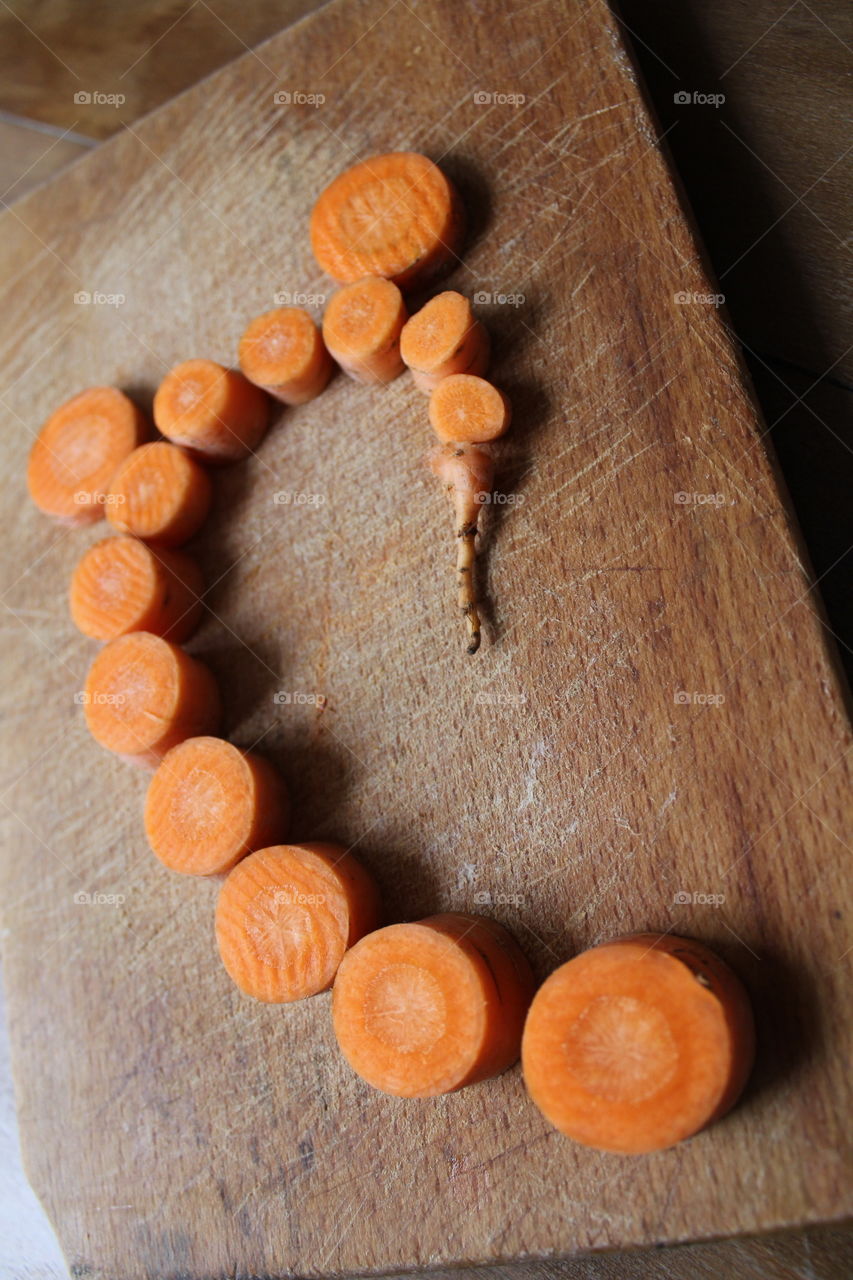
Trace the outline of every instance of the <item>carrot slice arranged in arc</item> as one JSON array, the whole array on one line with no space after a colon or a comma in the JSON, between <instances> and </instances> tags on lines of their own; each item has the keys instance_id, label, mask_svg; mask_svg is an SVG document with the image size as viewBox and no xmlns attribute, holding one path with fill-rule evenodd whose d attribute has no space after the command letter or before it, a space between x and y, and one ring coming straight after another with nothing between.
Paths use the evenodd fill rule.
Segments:
<instances>
[{"instance_id":1,"label":"carrot slice arranged in arc","mask_svg":"<svg viewBox=\"0 0 853 1280\"><path fill-rule=\"evenodd\" d=\"M66 523L87 524L102 518L110 480L119 464L143 441L149 431L145 417L128 397L115 387L92 387L77 394L54 411L41 429L29 456L27 479L30 496L40 510Z\"/></svg>"},{"instance_id":2,"label":"carrot slice arranged in arc","mask_svg":"<svg viewBox=\"0 0 853 1280\"><path fill-rule=\"evenodd\" d=\"M179 546L196 533L209 513L213 494L211 478L201 465L183 449L165 441L156 441L135 449L118 468L110 485L107 510L109 523L118 531L168 547Z\"/></svg>"},{"instance_id":3,"label":"carrot slice arranged in arc","mask_svg":"<svg viewBox=\"0 0 853 1280\"><path fill-rule=\"evenodd\" d=\"M98 744L139 764L156 765L171 748L187 738L215 732L220 718L220 698L215 679L208 667L165 639L146 632L132 632L107 643L95 658L89 670L82 699L88 728Z\"/></svg>"},{"instance_id":4,"label":"carrot slice arranged in arc","mask_svg":"<svg viewBox=\"0 0 853 1280\"><path fill-rule=\"evenodd\" d=\"M508 398L489 382L478 376L466 374L452 374L440 380L431 393L429 404L430 422L438 437L444 442L485 443L496 439L505 433L510 423L511 413Z\"/></svg>"},{"instance_id":5,"label":"carrot slice arranged in arc","mask_svg":"<svg viewBox=\"0 0 853 1280\"><path fill-rule=\"evenodd\" d=\"M243 374L254 384L262 388L275 398L289 405L298 405L310 401L323 391L333 371L333 364L317 326L309 314L300 307L283 307L266 312L252 320L241 337L239 345L239 361Z\"/></svg>"},{"instance_id":6,"label":"carrot slice arranged in arc","mask_svg":"<svg viewBox=\"0 0 853 1280\"><path fill-rule=\"evenodd\" d=\"M400 353L400 335L407 318L407 311L399 288L389 280L373 276L345 286L334 294L329 303L323 319L323 339L329 352L346 373L358 382L386 384L396 378L404 369Z\"/></svg>"},{"instance_id":7,"label":"carrot slice arranged in arc","mask_svg":"<svg viewBox=\"0 0 853 1280\"><path fill-rule=\"evenodd\" d=\"M378 924L380 907L378 888L366 869L342 846L330 842L268 847L247 856L231 870L221 890L216 913L216 936L223 964L236 985L245 993L265 1002L283 1003L302 999L330 988L346 950Z\"/></svg>"},{"instance_id":8,"label":"carrot slice arranged in arc","mask_svg":"<svg viewBox=\"0 0 853 1280\"><path fill-rule=\"evenodd\" d=\"M525 1082L534 1102L556 1128L583 1145L627 1155L661 1150L693 1135L730 1110L746 1082L754 1056L754 1027L749 999L737 976L709 949L697 942L667 935L641 934L615 940L590 949L566 963L547 979L533 1001L524 1031L522 1058Z\"/></svg>"},{"instance_id":9,"label":"carrot slice arranged in arc","mask_svg":"<svg viewBox=\"0 0 853 1280\"><path fill-rule=\"evenodd\" d=\"M144 818L147 837L152 850L167 867L184 874L208 876L227 872L246 854L286 837L290 805L284 781L268 761L215 736L192 737L172 748L160 763L148 789Z\"/></svg>"},{"instance_id":10,"label":"carrot slice arranged in arc","mask_svg":"<svg viewBox=\"0 0 853 1280\"><path fill-rule=\"evenodd\" d=\"M401 356L419 389L429 394L439 382L449 375L463 373L480 376L487 370L490 352L489 333L474 316L468 299L454 291L446 291L435 296L407 321L401 333L400 344Z\"/></svg>"},{"instance_id":11,"label":"carrot slice arranged in arc","mask_svg":"<svg viewBox=\"0 0 853 1280\"><path fill-rule=\"evenodd\" d=\"M351 1067L372 1086L397 1097L428 1097L446 1093L501 1073L518 1059L523 1022L535 985L530 966L514 938L501 925L483 917L448 912L414 923L392 925L367 935L343 958L333 990L333 1022L340 1049Z\"/></svg>"},{"instance_id":12,"label":"carrot slice arranged in arc","mask_svg":"<svg viewBox=\"0 0 853 1280\"><path fill-rule=\"evenodd\" d=\"M311 213L310 232L314 255L321 268L338 282L349 283L371 275L387 277L406 290L419 286L453 264L459 255L464 229L463 207L451 182L430 159L414 152L394 152L370 158L346 170L322 192Z\"/></svg>"},{"instance_id":13,"label":"carrot slice arranged in arc","mask_svg":"<svg viewBox=\"0 0 853 1280\"><path fill-rule=\"evenodd\" d=\"M69 599L72 620L83 634L100 641L108 641L132 631L146 631L179 643L191 636L201 618L203 583L201 571L195 561L183 553L162 549L157 551L130 535L105 538L89 549L78 563L72 576Z\"/></svg>"},{"instance_id":14,"label":"carrot slice arranged in arc","mask_svg":"<svg viewBox=\"0 0 853 1280\"><path fill-rule=\"evenodd\" d=\"M264 436L269 421L269 402L265 393L240 373L205 359L192 359L175 366L166 376L157 391L154 401L154 420L161 433L175 444L184 446L206 461L217 464L226 464L242 459L254 451Z\"/></svg>"}]
</instances>

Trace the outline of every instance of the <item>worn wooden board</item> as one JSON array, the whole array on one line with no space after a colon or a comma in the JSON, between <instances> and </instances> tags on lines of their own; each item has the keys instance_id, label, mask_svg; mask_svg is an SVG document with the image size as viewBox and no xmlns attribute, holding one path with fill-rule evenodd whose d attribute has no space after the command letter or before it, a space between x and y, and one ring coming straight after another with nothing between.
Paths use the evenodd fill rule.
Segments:
<instances>
[{"instance_id":1,"label":"worn wooden board","mask_svg":"<svg viewBox=\"0 0 853 1280\"><path fill-rule=\"evenodd\" d=\"M838 675L724 321L715 307L675 297L712 294L608 10L547 2L512 12L493 2L458 9L335 3L198 86L6 213L2 220L5 504L2 901L10 1022L26 1163L78 1274L105 1278L349 1273L525 1259L835 1220L845 1214L843 875L850 739ZM23 468L32 433L52 406L82 384L113 380L148 402L165 368L194 352L229 361L243 321L280 291L327 292L307 248L306 219L316 190L358 155L402 146L428 151L458 180L472 214L471 244L453 282L473 294L524 295L524 304L483 303L516 417L496 485L516 500L492 506L486 524L487 646L467 659L451 605L451 517L421 461L430 443L423 399L402 379L380 395L338 379L316 404L285 414L251 463L220 475L216 511L196 546L211 581L211 615L192 646L222 677L230 735L268 750L293 784L297 837L336 836L355 846L383 882L392 919L492 902L544 973L579 948L626 929L678 930L707 939L739 968L755 998L762 1050L745 1102L719 1126L677 1150L630 1161L578 1149L551 1132L526 1100L518 1072L439 1101L398 1103L369 1091L336 1058L325 997L289 1010L258 1007L238 997L215 960L210 923L217 885L179 882L151 863L139 823L146 778L95 749L74 702L93 649L72 633L63 602L69 573L80 551L101 533L51 529L24 501ZM322 106L275 104L274 91L325 95ZM125 296L122 306L74 304L79 291Z\"/></svg>"}]
</instances>

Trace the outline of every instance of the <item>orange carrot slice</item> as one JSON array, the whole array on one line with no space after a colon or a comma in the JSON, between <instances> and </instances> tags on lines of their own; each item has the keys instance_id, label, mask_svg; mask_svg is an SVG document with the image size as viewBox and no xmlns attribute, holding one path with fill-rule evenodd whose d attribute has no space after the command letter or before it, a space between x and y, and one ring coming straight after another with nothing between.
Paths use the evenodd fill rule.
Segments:
<instances>
[{"instance_id":1,"label":"orange carrot slice","mask_svg":"<svg viewBox=\"0 0 853 1280\"><path fill-rule=\"evenodd\" d=\"M156 441L135 449L119 467L110 484L107 511L110 524L119 531L169 547L179 546L193 536L207 517L212 499L212 484L208 473L184 450L165 441Z\"/></svg>"},{"instance_id":2,"label":"orange carrot slice","mask_svg":"<svg viewBox=\"0 0 853 1280\"><path fill-rule=\"evenodd\" d=\"M522 1055L525 1083L535 1103L555 1128L584 1145L627 1155L656 1151L686 1139L726 1113L740 1094L753 1063L754 1033L750 1002L738 978L720 959L700 943L671 936L641 934L622 938L590 949L565 964L549 977L533 1000L524 1033Z\"/></svg>"},{"instance_id":3,"label":"orange carrot slice","mask_svg":"<svg viewBox=\"0 0 853 1280\"><path fill-rule=\"evenodd\" d=\"M505 433L510 423L511 412L508 398L490 383L478 376L466 374L452 374L439 381L430 395L429 408L430 421L438 437L444 442L483 443L494 440Z\"/></svg>"},{"instance_id":4,"label":"orange carrot slice","mask_svg":"<svg viewBox=\"0 0 853 1280\"><path fill-rule=\"evenodd\" d=\"M187 447L204 460L217 464L226 464L244 458L257 448L268 426L269 402L265 394L240 373L205 359L193 359L179 364L168 373L158 389L154 402L154 420L161 433L174 443Z\"/></svg>"},{"instance_id":5,"label":"orange carrot slice","mask_svg":"<svg viewBox=\"0 0 853 1280\"><path fill-rule=\"evenodd\" d=\"M239 345L239 362L244 375L253 383L287 405L298 405L312 400L325 388L333 370L333 364L325 347L318 328L309 314L299 307L285 307L266 312L252 320L242 336Z\"/></svg>"},{"instance_id":6,"label":"orange carrot slice","mask_svg":"<svg viewBox=\"0 0 853 1280\"><path fill-rule=\"evenodd\" d=\"M496 922L480 917L448 912L415 923L391 925L370 934L350 950L341 963L333 990L333 1022L340 1049L351 1067L373 1087L399 1097L427 1097L446 1093L501 1073L518 1059L523 1022L535 985L528 962L512 936Z\"/></svg>"},{"instance_id":7,"label":"orange carrot slice","mask_svg":"<svg viewBox=\"0 0 853 1280\"><path fill-rule=\"evenodd\" d=\"M379 893L370 875L343 846L327 842L269 847L249 855L230 872L221 890L216 913L216 935L223 964L236 985L245 993L265 1002L283 1003L305 998L330 988L346 949L379 923Z\"/></svg>"},{"instance_id":8,"label":"orange carrot slice","mask_svg":"<svg viewBox=\"0 0 853 1280\"><path fill-rule=\"evenodd\" d=\"M137 539L129 536L108 537L89 549L80 560L72 576L69 598L72 620L82 633L99 641L108 641L132 631L147 631L178 643L190 637L201 619L203 582L201 572L194 560L182 553L163 549L156 551Z\"/></svg>"},{"instance_id":9,"label":"orange carrot slice","mask_svg":"<svg viewBox=\"0 0 853 1280\"><path fill-rule=\"evenodd\" d=\"M100 745L139 764L156 765L171 748L187 738L215 732L220 716L220 697L211 670L172 643L147 632L132 632L107 643L95 658L89 670L83 694L85 716L89 730Z\"/></svg>"},{"instance_id":10,"label":"orange carrot slice","mask_svg":"<svg viewBox=\"0 0 853 1280\"><path fill-rule=\"evenodd\" d=\"M207 876L223 873L232 867L247 853L285 838L289 814L289 801L284 781L269 762L214 736L192 737L172 748L163 758L149 786L145 808L145 829L152 850L168 868L186 874Z\"/></svg>"},{"instance_id":11,"label":"orange carrot slice","mask_svg":"<svg viewBox=\"0 0 853 1280\"><path fill-rule=\"evenodd\" d=\"M400 374L404 367L400 354L400 335L407 318L407 312L399 288L389 280L374 276L346 286L334 294L328 305L323 320L323 339L330 354L353 379L365 383L388 383Z\"/></svg>"},{"instance_id":12,"label":"orange carrot slice","mask_svg":"<svg viewBox=\"0 0 853 1280\"><path fill-rule=\"evenodd\" d=\"M30 497L40 510L66 523L75 524L91 523L103 517L109 483L117 467L146 436L148 428L142 413L122 392L113 387L95 387L80 392L53 412L40 431L29 456L27 478Z\"/></svg>"},{"instance_id":13,"label":"orange carrot slice","mask_svg":"<svg viewBox=\"0 0 853 1280\"><path fill-rule=\"evenodd\" d=\"M396 152L371 158L346 170L323 191L312 210L310 229L313 252L321 268L339 282L350 283L371 275L387 277L406 290L423 284L456 262L464 231L461 202L451 183L438 167L425 156L409 152Z\"/></svg>"},{"instance_id":14,"label":"orange carrot slice","mask_svg":"<svg viewBox=\"0 0 853 1280\"><path fill-rule=\"evenodd\" d=\"M446 291L435 296L407 321L401 333L400 349L403 362L411 371L415 384L428 395L442 379L450 375L464 373L478 376L484 374L488 365L490 350L489 336L482 324L473 315L469 300L456 291Z\"/></svg>"}]
</instances>

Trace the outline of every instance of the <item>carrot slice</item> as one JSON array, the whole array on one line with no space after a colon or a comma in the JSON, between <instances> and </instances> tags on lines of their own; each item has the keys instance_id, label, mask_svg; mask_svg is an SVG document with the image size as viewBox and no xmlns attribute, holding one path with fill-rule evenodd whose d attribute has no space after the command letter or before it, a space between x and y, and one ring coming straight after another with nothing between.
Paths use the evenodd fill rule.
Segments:
<instances>
[{"instance_id":1,"label":"carrot slice","mask_svg":"<svg viewBox=\"0 0 853 1280\"><path fill-rule=\"evenodd\" d=\"M524 1019L535 985L529 964L511 934L495 922L482 917L447 912L415 923L391 925L368 935L344 956L333 989L333 1022L340 1049L353 1070L375 1088L399 1097L433 1097L498 1074L517 1061Z\"/></svg>"},{"instance_id":2,"label":"carrot slice","mask_svg":"<svg viewBox=\"0 0 853 1280\"><path fill-rule=\"evenodd\" d=\"M179 546L196 533L208 515L212 499L212 484L209 474L184 450L165 441L156 441L135 449L118 468L110 485L107 511L110 524L119 531L169 547Z\"/></svg>"},{"instance_id":3,"label":"carrot slice","mask_svg":"<svg viewBox=\"0 0 853 1280\"><path fill-rule=\"evenodd\" d=\"M535 1103L555 1128L584 1145L627 1155L660 1150L687 1138L722 1116L734 1104L748 1077L754 1055L754 1030L749 998L737 977L719 958L700 943L676 937L641 933L594 947L566 963L548 978L533 1000L524 1033L522 1055L525 1083Z\"/></svg>"},{"instance_id":4,"label":"carrot slice","mask_svg":"<svg viewBox=\"0 0 853 1280\"><path fill-rule=\"evenodd\" d=\"M87 524L102 518L110 480L117 467L148 433L147 423L140 410L120 391L113 387L94 387L80 392L54 411L41 429L29 456L27 479L30 496L40 510L66 523Z\"/></svg>"},{"instance_id":5,"label":"carrot slice","mask_svg":"<svg viewBox=\"0 0 853 1280\"><path fill-rule=\"evenodd\" d=\"M89 549L80 560L72 576L69 597L72 620L82 633L99 641L108 641L132 631L147 631L178 643L190 637L201 619L203 582L200 569L190 557L177 551L155 550L132 536L108 537Z\"/></svg>"},{"instance_id":6,"label":"carrot slice","mask_svg":"<svg viewBox=\"0 0 853 1280\"><path fill-rule=\"evenodd\" d=\"M211 670L172 643L147 632L132 632L107 643L95 658L89 670L82 699L88 728L98 744L136 763L155 766L170 749L187 738L214 732L220 719L220 697Z\"/></svg>"},{"instance_id":7,"label":"carrot slice","mask_svg":"<svg viewBox=\"0 0 853 1280\"><path fill-rule=\"evenodd\" d=\"M419 286L456 262L464 231L461 201L449 180L430 159L414 152L396 152L373 157L346 170L323 191L312 210L310 229L313 252L321 268L339 282L350 283L370 275L387 277L406 290Z\"/></svg>"},{"instance_id":8,"label":"carrot slice","mask_svg":"<svg viewBox=\"0 0 853 1280\"><path fill-rule=\"evenodd\" d=\"M216 934L221 957L228 974L243 992L261 1001L283 1003L308 997L329 988L346 950L379 923L379 892L370 874L340 844L309 843L298 845L281 845L259 850L239 862L229 874L220 893L216 915Z\"/></svg>"},{"instance_id":9,"label":"carrot slice","mask_svg":"<svg viewBox=\"0 0 853 1280\"><path fill-rule=\"evenodd\" d=\"M450 375L464 373L478 376L485 373L489 361L490 343L487 331L473 315L469 300L456 291L446 291L435 296L407 321L401 333L400 349L403 362L411 371L415 384L428 395L442 379Z\"/></svg>"},{"instance_id":10,"label":"carrot slice","mask_svg":"<svg viewBox=\"0 0 853 1280\"><path fill-rule=\"evenodd\" d=\"M333 363L324 345L318 328L309 314L299 307L285 307L269 311L252 320L239 341L239 362L244 375L253 383L286 404L297 405L313 400L325 387L333 370Z\"/></svg>"},{"instance_id":11,"label":"carrot slice","mask_svg":"<svg viewBox=\"0 0 853 1280\"><path fill-rule=\"evenodd\" d=\"M353 379L365 383L388 383L400 374L404 367L400 354L400 335L407 318L407 311L399 288L389 280L374 276L346 286L333 295L326 310L323 321L323 339L330 354Z\"/></svg>"},{"instance_id":12,"label":"carrot slice","mask_svg":"<svg viewBox=\"0 0 853 1280\"><path fill-rule=\"evenodd\" d=\"M430 395L429 410L430 421L438 437L444 442L483 443L494 440L505 433L510 423L511 412L508 398L490 383L478 376L466 374L452 374L439 381Z\"/></svg>"},{"instance_id":13,"label":"carrot slice","mask_svg":"<svg viewBox=\"0 0 853 1280\"><path fill-rule=\"evenodd\" d=\"M161 762L149 786L145 808L145 829L152 850L168 868L185 874L209 876L226 872L251 850L262 848L285 837L289 815L289 801L284 781L269 762L214 736L192 737L172 748Z\"/></svg>"},{"instance_id":14,"label":"carrot slice","mask_svg":"<svg viewBox=\"0 0 853 1280\"><path fill-rule=\"evenodd\" d=\"M187 447L204 460L218 464L225 464L242 459L254 451L261 441L268 425L269 403L265 394L240 373L205 359L192 359L175 366L166 376L157 391L154 401L154 420L161 433L175 443Z\"/></svg>"}]
</instances>

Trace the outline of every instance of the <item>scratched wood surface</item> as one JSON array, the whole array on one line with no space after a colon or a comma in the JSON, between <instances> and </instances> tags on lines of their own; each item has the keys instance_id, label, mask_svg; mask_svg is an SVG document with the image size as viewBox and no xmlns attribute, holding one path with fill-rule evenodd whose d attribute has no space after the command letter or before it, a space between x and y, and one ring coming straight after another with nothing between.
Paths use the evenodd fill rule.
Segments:
<instances>
[{"instance_id":1,"label":"scratched wood surface","mask_svg":"<svg viewBox=\"0 0 853 1280\"><path fill-rule=\"evenodd\" d=\"M844 1172L845 942L842 891L850 735L837 671L723 318L712 306L675 298L712 293L607 9L546 2L526 9L335 3L199 85L2 216L5 503L2 902L10 1026L26 1164L78 1275L107 1278L358 1273L513 1261L839 1220L849 1209ZM52 406L83 384L112 380L148 403L165 368L194 352L229 361L243 322L281 291L328 292L310 256L305 225L315 192L354 157L403 146L428 151L456 178L472 216L469 248L452 281L467 292L525 299L481 304L517 415L503 458L484 533L487 645L468 660L451 606L450 514L421 462L430 442L423 399L402 379L380 395L337 379L317 403L281 416L254 460L219 476L215 513L196 545L209 578L211 614L191 646L222 678L229 735L264 748L291 780L297 837L337 837L354 846L383 883L391 919L448 909L488 909L516 932L542 975L579 948L626 929L678 930L710 941L741 971L755 999L761 1039L758 1066L743 1104L723 1123L677 1150L630 1161L578 1149L550 1131L526 1099L518 1072L434 1102L396 1102L369 1091L336 1058L325 996L293 1009L261 1008L239 997L215 959L211 920L217 885L168 877L146 851L139 817L146 780L89 742L75 700L93 651L69 626L63 598L75 559L102 531L56 531L26 505L22 474L31 436ZM276 104L274 93L323 94L323 104ZM124 297L120 306L74 303L80 291Z\"/></svg>"}]
</instances>

